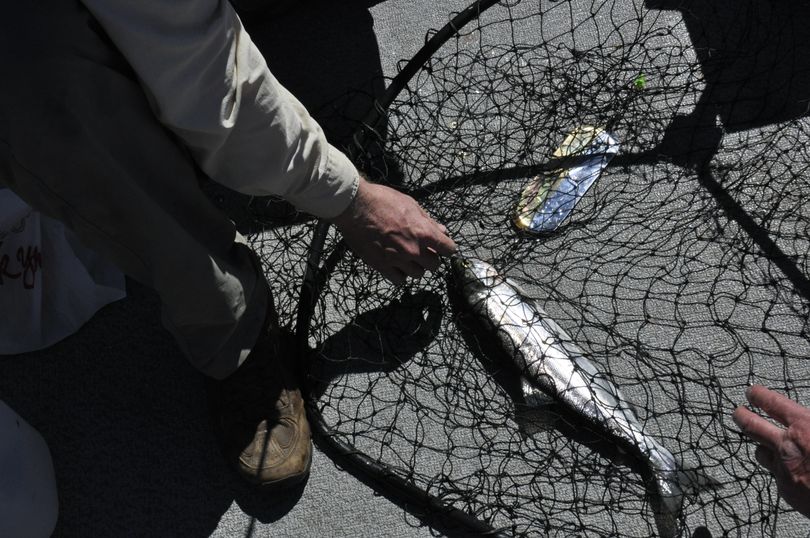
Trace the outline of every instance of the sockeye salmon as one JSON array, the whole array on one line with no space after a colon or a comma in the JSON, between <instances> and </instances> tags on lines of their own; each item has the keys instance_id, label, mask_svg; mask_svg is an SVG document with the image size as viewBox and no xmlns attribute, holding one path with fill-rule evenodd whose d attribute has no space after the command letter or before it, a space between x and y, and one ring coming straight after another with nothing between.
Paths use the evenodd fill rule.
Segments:
<instances>
[{"instance_id":1,"label":"sockeye salmon","mask_svg":"<svg viewBox=\"0 0 810 538\"><path fill-rule=\"evenodd\" d=\"M497 333L498 344L515 363L525 381L551 397L569 411L580 417L602 434L639 460L649 471L652 478L649 493L654 510L659 534L665 538L675 538L681 534L681 513L685 490L713 482L693 470L683 468L670 452L645 432L632 407L614 384L602 375L560 326L548 317L544 310L515 284L498 273L493 266L480 260L456 256L451 259L452 283L465 306Z\"/></svg>"}]
</instances>

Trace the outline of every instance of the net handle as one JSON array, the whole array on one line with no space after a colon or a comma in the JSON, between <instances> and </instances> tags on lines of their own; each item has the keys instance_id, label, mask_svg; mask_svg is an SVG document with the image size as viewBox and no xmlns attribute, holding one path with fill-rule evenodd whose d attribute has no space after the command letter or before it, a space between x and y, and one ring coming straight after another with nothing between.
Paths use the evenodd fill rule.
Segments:
<instances>
[{"instance_id":1,"label":"net handle","mask_svg":"<svg viewBox=\"0 0 810 538\"><path fill-rule=\"evenodd\" d=\"M393 79L383 95L374 101L372 108L361 123L360 127L352 137L353 144L347 149L348 157L354 161L363 150L368 142L368 132L376 133L376 128L390 105L410 80L438 50L445 43L470 22L477 19L483 12L496 4L500 0L478 0L456 15L443 27L431 35L420 49L405 65ZM305 272L299 294L295 331L296 339L299 351L303 354L307 349L307 334L314 311L315 304L320 294L317 278L324 245L331 225L328 221L318 218L308 252Z\"/></svg>"},{"instance_id":2,"label":"net handle","mask_svg":"<svg viewBox=\"0 0 810 538\"><path fill-rule=\"evenodd\" d=\"M416 508L424 512L418 516L437 518L442 524L463 529L462 535L501 537L510 536L504 529L495 529L487 523L432 495L415 484L397 474L390 468L359 450L351 444L338 438L331 430L317 407L316 401L307 389L307 412L316 442L355 473L373 484L378 491L412 511ZM478 0L456 15L443 27L428 37L418 52L410 59L393 79L383 95L375 103L352 138L352 144L347 151L349 158L353 160L364 151L370 134L375 134L378 126L390 105L411 79L447 41L459 33L461 29L500 0ZM327 221L319 219L315 226L306 261L306 268L298 299L295 332L297 351L303 363L308 353L308 332L316 304L325 278L320 267L325 243L331 224Z\"/></svg>"}]
</instances>

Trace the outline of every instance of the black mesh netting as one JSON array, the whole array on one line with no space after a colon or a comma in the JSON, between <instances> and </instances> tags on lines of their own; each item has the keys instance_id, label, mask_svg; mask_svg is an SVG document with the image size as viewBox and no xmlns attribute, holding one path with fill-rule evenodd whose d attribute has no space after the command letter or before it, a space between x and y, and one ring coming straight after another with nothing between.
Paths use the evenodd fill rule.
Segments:
<instances>
[{"instance_id":1,"label":"black mesh netting","mask_svg":"<svg viewBox=\"0 0 810 538\"><path fill-rule=\"evenodd\" d=\"M486 259L521 285L635 404L647 432L687 464L699 468L722 485L688 498L684 505L685 533L690 536L806 536L810 527L792 511L774 511L779 502L774 483L753 461L753 448L735 429L730 415L750 383L762 383L807 403L810 387L808 331L810 210L803 202L809 192L810 47L805 43L810 10L801 4L775 1L544 0L494 4L452 35L406 83L380 117L362 129L352 150L361 169L415 197L433 217L446 225L464 255ZM554 404L531 409L521 404L511 380L486 354L489 335L464 328L459 307L448 299L446 269L394 288L339 245L337 233L329 231L316 278L322 285L306 328L310 355L311 397L331 437L349 445L431 495L496 527L518 535L647 537L657 533L644 478L637 465L570 420L559 419ZM511 222L517 198L529 179L543 170L568 131L583 125L608 126L622 148L561 228L549 236L531 237L517 233ZM313 222L284 215L273 221L265 210L256 213L267 229L252 240L263 255L284 322L293 327Z\"/></svg>"}]
</instances>

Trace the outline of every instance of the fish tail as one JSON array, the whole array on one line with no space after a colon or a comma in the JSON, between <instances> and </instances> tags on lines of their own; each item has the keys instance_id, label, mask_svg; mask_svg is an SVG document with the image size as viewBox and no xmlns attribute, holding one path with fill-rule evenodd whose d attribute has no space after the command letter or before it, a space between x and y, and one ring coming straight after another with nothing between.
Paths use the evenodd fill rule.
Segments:
<instances>
[{"instance_id":1,"label":"fish tail","mask_svg":"<svg viewBox=\"0 0 810 538\"><path fill-rule=\"evenodd\" d=\"M666 471L654 473L654 493L651 497L651 503L653 508L659 536L663 538L679 538L682 534L682 512L684 500L687 494L693 494L702 489L719 487L720 483L699 469L693 468L681 468L674 471Z\"/></svg>"},{"instance_id":2,"label":"fish tail","mask_svg":"<svg viewBox=\"0 0 810 538\"><path fill-rule=\"evenodd\" d=\"M654 485L654 490L650 496L651 503L659 536L663 538L677 538L681 536L682 526L682 512L684 497L684 492L679 479L679 472L664 472L655 474L653 479Z\"/></svg>"},{"instance_id":3,"label":"fish tail","mask_svg":"<svg viewBox=\"0 0 810 538\"><path fill-rule=\"evenodd\" d=\"M723 486L721 483L701 469L692 467L684 467L678 470L678 480L683 491L690 494L693 494L706 489L717 489Z\"/></svg>"}]
</instances>

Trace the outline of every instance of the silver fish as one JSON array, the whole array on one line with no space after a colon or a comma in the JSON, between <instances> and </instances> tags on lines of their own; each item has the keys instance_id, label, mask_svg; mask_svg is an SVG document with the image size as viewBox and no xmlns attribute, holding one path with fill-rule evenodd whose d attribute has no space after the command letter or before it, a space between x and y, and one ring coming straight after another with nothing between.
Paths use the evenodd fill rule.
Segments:
<instances>
[{"instance_id":1,"label":"silver fish","mask_svg":"<svg viewBox=\"0 0 810 538\"><path fill-rule=\"evenodd\" d=\"M451 261L453 284L467 307L496 331L499 345L515 363L525 381L548 395L639 459L650 471L653 485L650 498L653 503L658 533L665 538L679 537L682 505L685 490L712 482L709 478L700 476L696 471L684 469L670 452L645 432L631 405L612 382L602 375L563 329L547 316L543 309L514 283L504 277L491 265L480 260L456 256Z\"/></svg>"}]
</instances>

